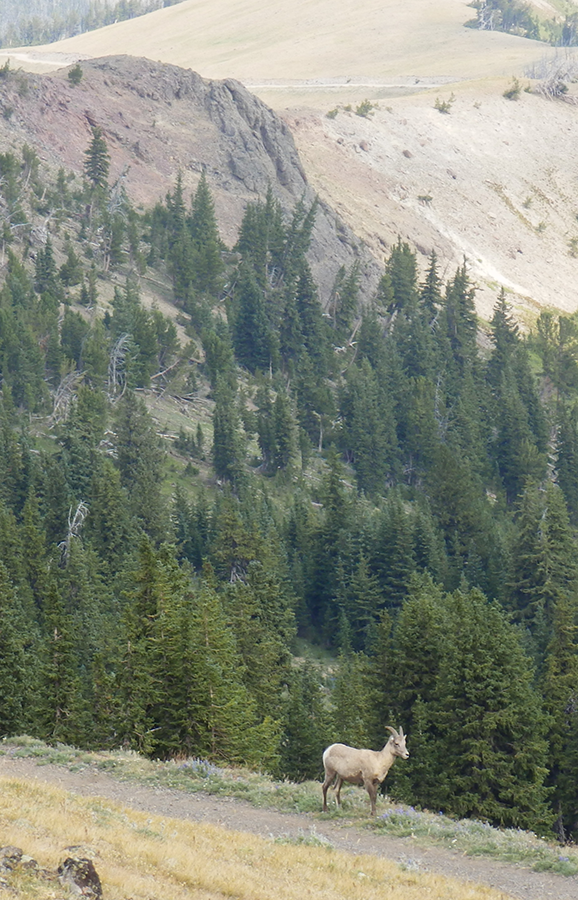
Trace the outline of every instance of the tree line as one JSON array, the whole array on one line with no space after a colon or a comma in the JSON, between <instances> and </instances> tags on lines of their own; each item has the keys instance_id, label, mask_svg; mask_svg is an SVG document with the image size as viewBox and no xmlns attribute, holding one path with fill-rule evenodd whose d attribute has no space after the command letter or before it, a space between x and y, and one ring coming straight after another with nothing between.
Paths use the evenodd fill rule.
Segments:
<instances>
[{"instance_id":1,"label":"tree line","mask_svg":"<svg viewBox=\"0 0 578 900\"><path fill-rule=\"evenodd\" d=\"M134 18L156 10L174 5L181 0L27 0L25 6L18 0L0 0L0 47L14 47L50 43L125 20Z\"/></svg>"},{"instance_id":2,"label":"tree line","mask_svg":"<svg viewBox=\"0 0 578 900\"><path fill-rule=\"evenodd\" d=\"M578 45L578 13L565 11L563 20L559 15L546 19L535 14L535 7L522 0L474 0L469 5L476 10L476 17L465 23L466 27L477 28L481 30L499 31L508 33L533 40L543 41L555 46L569 47Z\"/></svg>"},{"instance_id":3,"label":"tree line","mask_svg":"<svg viewBox=\"0 0 578 900\"><path fill-rule=\"evenodd\" d=\"M335 739L366 746L382 745L386 724L404 725L412 755L390 781L397 797L454 814L569 836L577 829L578 572L574 552L578 516L577 445L578 334L576 317L542 312L531 335L521 335L503 291L497 297L486 351L480 343L473 285L465 261L444 283L434 252L421 273L415 251L401 239L391 249L375 296L361 299L357 267L339 269L324 309L307 258L317 208L301 203L285 215L272 191L246 208L235 247L222 244L206 175L187 199L180 177L164 200L140 215L118 185L110 185L106 139L96 128L85 154L82 178L43 172L32 148L0 155L4 267L0 298L0 530L2 730L90 747L129 746L161 759L182 753L251 764L288 778L318 777L322 748ZM156 385L183 398L209 397L213 428L193 424L169 442L160 438L143 398ZM167 281L190 343L183 347L173 321L141 304L139 278L149 269ZM302 640L322 646L335 662L324 668L298 658ZM44 243L35 243L32 224L50 210L52 225ZM99 294L114 275L116 288L103 317L97 313ZM174 484L174 453L188 464Z\"/></svg>"}]
</instances>

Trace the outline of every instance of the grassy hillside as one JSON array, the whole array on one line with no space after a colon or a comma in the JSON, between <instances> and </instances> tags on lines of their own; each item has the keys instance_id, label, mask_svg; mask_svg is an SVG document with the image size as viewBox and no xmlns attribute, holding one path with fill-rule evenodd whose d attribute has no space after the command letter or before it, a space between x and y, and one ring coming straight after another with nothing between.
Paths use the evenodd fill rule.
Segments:
<instances>
[{"instance_id":1,"label":"grassy hillside","mask_svg":"<svg viewBox=\"0 0 578 900\"><path fill-rule=\"evenodd\" d=\"M178 821L129 810L111 802L74 796L56 788L2 778L3 813L10 830L10 841L20 846L45 868L55 869L67 854L64 848L69 844L88 846L96 852L95 863L107 900L171 897L175 900L205 900L230 897L266 900L280 896L293 900L306 896L314 900L371 900L382 896L384 881L390 900L418 900L425 890L432 900L458 895L465 900L497 900L505 895L484 887L465 885L442 877L404 872L394 863L374 858L348 855L322 847L285 845L209 825ZM46 883L28 872L14 874L10 881L19 898L46 898Z\"/></svg>"},{"instance_id":2,"label":"grassy hillside","mask_svg":"<svg viewBox=\"0 0 578 900\"><path fill-rule=\"evenodd\" d=\"M45 868L55 870L72 844L79 854L93 858L107 900L119 898L217 898L225 896L261 900L282 896L291 900L307 896L316 900L372 900L383 896L385 884L388 898L414 900L425 894L433 900L458 896L463 900L498 900L506 895L493 889L418 870L410 861L402 865L380 858L342 853L323 835L320 820L303 819L303 829L295 838L288 835L269 839L195 822L136 811L104 797L83 796L65 791L67 776L63 768L60 775L62 787L42 783L42 779L2 775L2 839L18 846ZM39 742L23 739L2 743L0 755L19 761L30 756L43 763L55 763L87 777L102 771L129 782L138 801L140 786L191 792L200 791L240 797L257 807L268 806L310 813L319 810L319 785L310 782L300 785L278 784L247 771L218 768L195 759L168 763L152 763L133 753L81 753L69 747L49 748ZM573 850L560 851L525 833L492 829L479 823L459 822L381 801L376 834L412 836L416 852L434 844L458 849L466 856L482 855L524 864L540 871L551 870L568 875L576 874L577 860ZM350 827L367 823L360 790L349 787L345 797L345 813L332 813L329 820L347 821ZM13 873L10 880L20 898L46 897L46 887L29 871ZM245 816L251 818L251 806L247 806Z\"/></svg>"},{"instance_id":3,"label":"grassy hillside","mask_svg":"<svg viewBox=\"0 0 578 900\"><path fill-rule=\"evenodd\" d=\"M246 83L254 82L257 93L266 81L314 79L333 82L361 77L392 80L402 76L451 76L459 79L495 75L510 75L550 51L542 44L495 32L483 32L463 28L463 23L473 16L465 0L411 0L403 4L390 0L380 3L370 0L355 4L322 0L292 4L251 0L241 4L225 0L189 0L172 7L44 47L47 52L89 57L128 53L192 68L207 78L235 77ZM43 54L40 48L27 60L14 53L10 55L26 65ZM290 92L280 94L280 105L291 104ZM336 86L326 87L327 95L336 95ZM47 64L52 67L63 62L56 57Z\"/></svg>"}]
</instances>

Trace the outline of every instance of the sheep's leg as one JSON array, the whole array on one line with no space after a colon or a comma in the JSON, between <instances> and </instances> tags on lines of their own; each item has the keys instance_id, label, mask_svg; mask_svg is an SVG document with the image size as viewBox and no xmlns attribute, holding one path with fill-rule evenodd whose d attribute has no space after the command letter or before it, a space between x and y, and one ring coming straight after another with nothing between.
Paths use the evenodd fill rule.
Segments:
<instances>
[{"instance_id":1,"label":"sheep's leg","mask_svg":"<svg viewBox=\"0 0 578 900\"><path fill-rule=\"evenodd\" d=\"M328 811L327 804L327 791L331 783L335 778L337 772L330 770L326 770L325 780L324 780L322 788L323 798L323 811L326 812Z\"/></svg>"},{"instance_id":2,"label":"sheep's leg","mask_svg":"<svg viewBox=\"0 0 578 900\"><path fill-rule=\"evenodd\" d=\"M371 816L376 817L376 800L377 792L379 785L379 781L376 779L370 781L368 780L364 781L364 786L368 793L370 799L371 805Z\"/></svg>"},{"instance_id":3,"label":"sheep's leg","mask_svg":"<svg viewBox=\"0 0 578 900\"><path fill-rule=\"evenodd\" d=\"M340 807L341 803L340 793L343 782L343 779L338 775L335 783L336 799L337 806Z\"/></svg>"}]
</instances>

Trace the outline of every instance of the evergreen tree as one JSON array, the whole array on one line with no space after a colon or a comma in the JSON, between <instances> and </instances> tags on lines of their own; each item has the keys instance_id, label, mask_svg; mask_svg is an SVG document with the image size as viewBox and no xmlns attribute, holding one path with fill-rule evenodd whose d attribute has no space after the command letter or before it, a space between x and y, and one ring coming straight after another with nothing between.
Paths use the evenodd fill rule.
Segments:
<instances>
[{"instance_id":1,"label":"evergreen tree","mask_svg":"<svg viewBox=\"0 0 578 900\"><path fill-rule=\"evenodd\" d=\"M492 338L494 347L487 366L487 375L492 393L492 415L495 431L495 438L491 445L509 502L513 502L521 492L526 479L539 480L545 475L546 425L530 369L526 347L520 338L503 290L496 304L492 321Z\"/></svg>"},{"instance_id":2,"label":"evergreen tree","mask_svg":"<svg viewBox=\"0 0 578 900\"><path fill-rule=\"evenodd\" d=\"M130 516L130 501L121 484L120 473L109 459L103 459L95 468L90 479L87 495L88 513L84 531L86 539L98 554L106 570L113 574L119 571L125 558L130 552L134 542L136 527Z\"/></svg>"},{"instance_id":3,"label":"evergreen tree","mask_svg":"<svg viewBox=\"0 0 578 900\"><path fill-rule=\"evenodd\" d=\"M278 283L282 277L282 268L285 240L285 232L281 207L279 202L274 196L270 185L264 202L248 203L240 228L236 248L244 260L252 267L260 288L265 289L267 283Z\"/></svg>"},{"instance_id":4,"label":"evergreen tree","mask_svg":"<svg viewBox=\"0 0 578 900\"><path fill-rule=\"evenodd\" d=\"M424 581L406 602L394 633L392 668L385 690L389 690L394 715L404 720L404 730L417 740L407 767L395 775L395 783L405 799L461 816L476 815L499 825L543 830L551 819L546 800L547 724L541 714L539 697L533 687L533 671L514 630L496 604L489 604L479 591L446 595Z\"/></svg>"},{"instance_id":5,"label":"evergreen tree","mask_svg":"<svg viewBox=\"0 0 578 900\"><path fill-rule=\"evenodd\" d=\"M340 654L337 673L331 694L331 699L333 706L333 731L339 741L354 747L366 747L371 745L371 736L369 732L370 708L373 698L370 685L367 658L361 653Z\"/></svg>"},{"instance_id":6,"label":"evergreen tree","mask_svg":"<svg viewBox=\"0 0 578 900\"><path fill-rule=\"evenodd\" d=\"M97 126L92 129L92 136L88 147L85 152L84 171L93 191L101 190L107 187L110 164L110 157L106 141L101 128Z\"/></svg>"},{"instance_id":7,"label":"evergreen tree","mask_svg":"<svg viewBox=\"0 0 578 900\"><path fill-rule=\"evenodd\" d=\"M559 599L553 613L552 637L549 645L544 668L543 689L546 710L550 716L549 743L549 770L548 784L552 787L551 804L556 818L554 828L561 842L574 838L578 832L578 800L576 794L576 785L578 778L578 595L574 593L570 596Z\"/></svg>"},{"instance_id":8,"label":"evergreen tree","mask_svg":"<svg viewBox=\"0 0 578 900\"><path fill-rule=\"evenodd\" d=\"M43 602L43 618L44 636L40 652L39 673L39 684L32 712L35 735L49 742L61 742L83 747L88 731L88 708L82 693L82 686L79 671L79 662L76 650L77 644L72 617L67 613L61 596L56 584L52 582L48 587Z\"/></svg>"},{"instance_id":9,"label":"evergreen tree","mask_svg":"<svg viewBox=\"0 0 578 900\"><path fill-rule=\"evenodd\" d=\"M38 250L35 262L35 280L34 285L35 291L39 294L48 294L53 298L54 302L58 303L59 295L59 290L57 284L57 272L53 248L51 240L48 238L45 245Z\"/></svg>"},{"instance_id":10,"label":"evergreen tree","mask_svg":"<svg viewBox=\"0 0 578 900\"><path fill-rule=\"evenodd\" d=\"M279 698L290 677L290 645L295 633L294 617L290 599L273 571L268 570L261 562L255 560L248 565L245 581L238 580L230 586L225 599L235 633L237 644L245 669L243 680L255 699L259 716L277 718Z\"/></svg>"},{"instance_id":11,"label":"evergreen tree","mask_svg":"<svg viewBox=\"0 0 578 900\"><path fill-rule=\"evenodd\" d=\"M465 261L462 266L458 268L453 278L446 287L443 310L443 320L449 341L455 369L457 376L462 375L467 367L476 359L476 348L477 324L474 301L475 291L470 282Z\"/></svg>"},{"instance_id":12,"label":"evergreen tree","mask_svg":"<svg viewBox=\"0 0 578 900\"><path fill-rule=\"evenodd\" d=\"M221 277L224 267L221 255L221 242L215 215L214 202L206 178L205 170L203 169L192 203L191 213L188 223L189 230L193 245L196 251L193 281L194 287L199 294L214 297L218 296L221 286Z\"/></svg>"},{"instance_id":13,"label":"evergreen tree","mask_svg":"<svg viewBox=\"0 0 578 900\"><path fill-rule=\"evenodd\" d=\"M143 539L139 549L138 568L133 577L133 588L127 592L123 626L123 650L119 675L119 695L120 705L119 738L126 746L144 753L151 753L159 740L155 737L155 729L158 723L155 715L166 701L159 679L161 649L156 638L156 622L164 601L171 596L173 588L161 558L157 555L148 539Z\"/></svg>"},{"instance_id":14,"label":"evergreen tree","mask_svg":"<svg viewBox=\"0 0 578 900\"><path fill-rule=\"evenodd\" d=\"M400 606L407 592L411 578L415 570L413 527L411 516L399 499L393 496L384 506L380 514L371 554L372 569L376 574L380 588L388 608L396 608Z\"/></svg>"},{"instance_id":15,"label":"evergreen tree","mask_svg":"<svg viewBox=\"0 0 578 900\"><path fill-rule=\"evenodd\" d=\"M238 361L253 373L258 369L265 370L272 365L274 352L271 332L265 311L261 289L253 273L248 267L244 266L241 270L235 292L235 299L237 307L234 317L233 328L233 340L236 354Z\"/></svg>"},{"instance_id":16,"label":"evergreen tree","mask_svg":"<svg viewBox=\"0 0 578 900\"><path fill-rule=\"evenodd\" d=\"M244 462L245 454L241 434L239 428L239 418L235 404L235 394L222 378L218 378L215 393L215 408L213 414L213 464L216 476L230 483L233 487L238 489L245 481Z\"/></svg>"},{"instance_id":17,"label":"evergreen tree","mask_svg":"<svg viewBox=\"0 0 578 900\"><path fill-rule=\"evenodd\" d=\"M578 405L570 407L564 404L560 404L558 414L558 424L556 434L556 465L557 481L564 495L572 525L578 524Z\"/></svg>"},{"instance_id":18,"label":"evergreen tree","mask_svg":"<svg viewBox=\"0 0 578 900\"><path fill-rule=\"evenodd\" d=\"M205 355L204 368L208 377L212 390L216 389L219 377L223 379L232 390L236 388L235 362L230 332L224 323L217 319L213 327L204 330L202 337L203 350Z\"/></svg>"},{"instance_id":19,"label":"evergreen tree","mask_svg":"<svg viewBox=\"0 0 578 900\"><path fill-rule=\"evenodd\" d=\"M438 271L438 262L435 250L432 250L429 258L430 262L425 279L420 289L420 299L433 324L442 304L442 283Z\"/></svg>"},{"instance_id":20,"label":"evergreen tree","mask_svg":"<svg viewBox=\"0 0 578 900\"><path fill-rule=\"evenodd\" d=\"M25 652L25 641L26 625L22 615L14 588L10 580L5 566L0 561L0 735L5 736L21 734L26 726L26 712L30 697L31 682L30 663Z\"/></svg>"},{"instance_id":21,"label":"evergreen tree","mask_svg":"<svg viewBox=\"0 0 578 900\"><path fill-rule=\"evenodd\" d=\"M271 718L259 719L255 701L241 680L243 672L235 641L218 595L212 583L210 572L206 570L206 577L191 599L188 611L188 647L185 659L181 657L179 674L183 688L189 689L185 704L179 703L181 721L186 716L189 741L197 754L214 759L223 758L233 762L271 767L276 765L278 740L277 726ZM174 703L176 698L173 692L170 702Z\"/></svg>"},{"instance_id":22,"label":"evergreen tree","mask_svg":"<svg viewBox=\"0 0 578 900\"><path fill-rule=\"evenodd\" d=\"M335 343L342 343L348 340L351 334L353 320L357 312L359 293L359 266L356 262L348 273L343 265L338 272L332 289L329 306L334 334L333 339Z\"/></svg>"},{"instance_id":23,"label":"evergreen tree","mask_svg":"<svg viewBox=\"0 0 578 900\"><path fill-rule=\"evenodd\" d=\"M162 469L164 454L152 420L143 402L132 391L127 391L117 405L114 422L116 434L115 443L117 454L117 462L122 485L128 493L131 511L136 517L140 525L153 540L162 541L167 534L168 522L167 512L161 491Z\"/></svg>"},{"instance_id":24,"label":"evergreen tree","mask_svg":"<svg viewBox=\"0 0 578 900\"><path fill-rule=\"evenodd\" d=\"M413 306L416 300L417 290L417 265L416 256L407 242L402 242L399 237L397 244L393 246L390 256L386 264L386 271L378 290L378 298L388 313Z\"/></svg>"},{"instance_id":25,"label":"evergreen tree","mask_svg":"<svg viewBox=\"0 0 578 900\"><path fill-rule=\"evenodd\" d=\"M517 532L512 555L514 562L509 603L516 617L528 627L538 661L542 660L551 636L554 611L558 603L573 595L578 585L578 572L574 549L574 540L562 493L558 487L549 482L543 492L530 483L521 499Z\"/></svg>"},{"instance_id":26,"label":"evergreen tree","mask_svg":"<svg viewBox=\"0 0 578 900\"><path fill-rule=\"evenodd\" d=\"M324 704L319 675L312 665L307 663L303 666L292 670L285 716L279 770L281 775L294 781L319 778L322 772L322 755L324 750L332 741L333 736L329 717Z\"/></svg>"},{"instance_id":27,"label":"evergreen tree","mask_svg":"<svg viewBox=\"0 0 578 900\"><path fill-rule=\"evenodd\" d=\"M342 393L341 414L345 426L342 441L349 460L354 463L359 489L372 496L384 489L386 476L394 469L393 463L396 447L395 421L390 398L380 387L377 377L373 372L368 361L364 360L359 367L354 366L349 370L346 390Z\"/></svg>"}]
</instances>

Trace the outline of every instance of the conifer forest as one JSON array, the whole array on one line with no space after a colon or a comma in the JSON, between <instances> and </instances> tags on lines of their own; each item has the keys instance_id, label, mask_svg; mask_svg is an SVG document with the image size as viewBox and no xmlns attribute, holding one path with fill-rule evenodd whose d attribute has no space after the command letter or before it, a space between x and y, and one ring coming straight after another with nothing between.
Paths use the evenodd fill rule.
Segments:
<instances>
[{"instance_id":1,"label":"conifer forest","mask_svg":"<svg viewBox=\"0 0 578 900\"><path fill-rule=\"evenodd\" d=\"M504 291L497 294L491 323L478 322L467 260L442 278L434 252L426 261L403 239L390 248L375 295L361 297L359 267L339 268L328 303L323 309L307 256L317 206L298 203L287 216L272 192L247 205L235 246L224 246L205 174L190 197L178 177L163 202L138 212L110 178L107 142L95 127L79 175L46 169L30 146L0 154L1 270L0 293L0 732L93 748L131 747L156 759L187 755L248 765L293 780L320 777L322 749L333 741L376 748L385 744L387 724L404 727L412 757L388 776L388 792L400 800L445 813L567 838L578 835L578 316L543 311L529 331L518 328ZM150 397L176 397L192 423L170 434L151 416ZM175 316L140 302L144 277L165 285Z\"/></svg>"}]
</instances>

